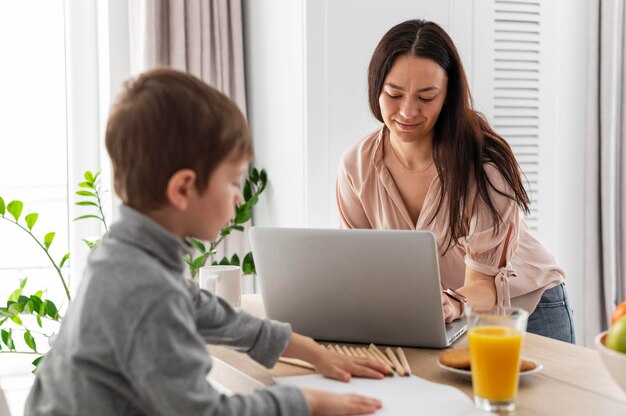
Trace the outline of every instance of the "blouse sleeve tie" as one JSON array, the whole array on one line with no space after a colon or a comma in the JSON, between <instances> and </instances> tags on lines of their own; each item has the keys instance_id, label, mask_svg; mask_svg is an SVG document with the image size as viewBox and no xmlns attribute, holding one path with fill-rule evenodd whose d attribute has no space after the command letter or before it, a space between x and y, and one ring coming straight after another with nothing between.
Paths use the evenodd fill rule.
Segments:
<instances>
[{"instance_id":1,"label":"blouse sleeve tie","mask_svg":"<svg viewBox=\"0 0 626 416\"><path fill-rule=\"evenodd\" d=\"M509 261L505 266L499 268L479 263L467 257L466 257L465 262L467 266L474 270L484 274L494 276L494 280L496 291L496 306L505 307L511 307L510 292L509 279L517 276L516 272Z\"/></svg>"},{"instance_id":2,"label":"blouse sleeve tie","mask_svg":"<svg viewBox=\"0 0 626 416\"><path fill-rule=\"evenodd\" d=\"M495 277L495 283L497 299L495 304L500 307L511 307L510 294L509 279L516 276L515 270L511 267L510 263L505 266L500 268L497 273Z\"/></svg>"}]
</instances>

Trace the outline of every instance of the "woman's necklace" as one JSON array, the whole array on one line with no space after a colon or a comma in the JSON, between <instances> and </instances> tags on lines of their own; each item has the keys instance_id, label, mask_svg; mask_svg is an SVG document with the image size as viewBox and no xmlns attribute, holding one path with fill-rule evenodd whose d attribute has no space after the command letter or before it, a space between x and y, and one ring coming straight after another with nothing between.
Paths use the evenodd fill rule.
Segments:
<instances>
[{"instance_id":1,"label":"woman's necklace","mask_svg":"<svg viewBox=\"0 0 626 416\"><path fill-rule=\"evenodd\" d=\"M401 160L397 154L392 144L390 139L388 139L389 147L391 148L393 155L394 153L395 158L400 164L402 167L409 171L413 173L420 173L424 172L431 167L431 166L434 162L434 159L431 159L431 160L425 168L417 169L412 169L406 166Z\"/></svg>"}]
</instances>

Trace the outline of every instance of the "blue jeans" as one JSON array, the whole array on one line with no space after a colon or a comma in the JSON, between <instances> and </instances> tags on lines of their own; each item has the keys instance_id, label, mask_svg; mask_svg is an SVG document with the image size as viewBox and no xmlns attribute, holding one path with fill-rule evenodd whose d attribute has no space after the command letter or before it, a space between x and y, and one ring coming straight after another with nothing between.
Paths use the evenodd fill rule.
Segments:
<instances>
[{"instance_id":1,"label":"blue jeans","mask_svg":"<svg viewBox=\"0 0 626 416\"><path fill-rule=\"evenodd\" d=\"M529 316L527 330L528 332L552 338L558 340L574 344L575 342L575 334L573 318L573 312L569 304L568 296L563 283L545 291L542 296L534 312Z\"/></svg>"}]
</instances>

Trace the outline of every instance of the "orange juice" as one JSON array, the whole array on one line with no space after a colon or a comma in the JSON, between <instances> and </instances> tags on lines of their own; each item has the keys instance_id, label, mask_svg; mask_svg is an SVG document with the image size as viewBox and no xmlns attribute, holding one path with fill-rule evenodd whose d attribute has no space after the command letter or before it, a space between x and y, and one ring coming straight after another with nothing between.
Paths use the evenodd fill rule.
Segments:
<instances>
[{"instance_id":1,"label":"orange juice","mask_svg":"<svg viewBox=\"0 0 626 416\"><path fill-rule=\"evenodd\" d=\"M523 333L513 328L496 326L479 326L470 329L468 337L474 394L482 398L498 401L505 401L515 399L517 392L520 358Z\"/></svg>"}]
</instances>

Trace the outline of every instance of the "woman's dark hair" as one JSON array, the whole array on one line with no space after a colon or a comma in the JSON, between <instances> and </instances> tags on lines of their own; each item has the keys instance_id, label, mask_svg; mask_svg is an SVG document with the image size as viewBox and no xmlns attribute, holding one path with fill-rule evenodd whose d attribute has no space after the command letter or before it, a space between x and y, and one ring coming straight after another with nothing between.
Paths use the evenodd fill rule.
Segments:
<instances>
[{"instance_id":1,"label":"woman's dark hair","mask_svg":"<svg viewBox=\"0 0 626 416\"><path fill-rule=\"evenodd\" d=\"M372 113L379 121L383 122L379 101L385 79L397 57L407 55L431 59L444 69L448 78L447 97L434 128L433 149L433 158L440 178L442 190L433 220L445 203L450 219L446 250L469 232L469 213L465 211L468 201L470 182L475 177L478 193L489 209L495 225L494 234L498 231L502 219L490 197L490 189L513 200L525 213L529 213L529 198L522 184L520 168L508 143L493 130L483 115L474 110L471 96L463 67L457 49L448 35L437 23L421 20L409 20L394 26L383 37L377 46L371 59L368 71L369 102ZM493 163L511 189L512 195L494 187L485 172L484 163Z\"/></svg>"}]
</instances>

